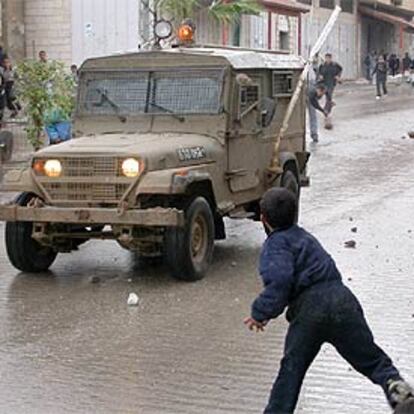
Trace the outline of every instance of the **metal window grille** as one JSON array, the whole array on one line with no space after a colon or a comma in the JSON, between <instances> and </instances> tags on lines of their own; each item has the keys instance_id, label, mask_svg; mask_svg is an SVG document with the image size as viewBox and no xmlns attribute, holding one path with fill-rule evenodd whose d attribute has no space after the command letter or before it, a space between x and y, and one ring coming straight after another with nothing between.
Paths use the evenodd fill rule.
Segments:
<instances>
[{"instance_id":1,"label":"metal window grille","mask_svg":"<svg viewBox=\"0 0 414 414\"><path fill-rule=\"evenodd\" d=\"M81 80L80 110L86 114L99 115L123 114L129 115L149 113L158 114L174 113L179 114L213 114L219 112L220 106L222 82L221 71L173 71L167 72L91 72L85 74L85 79Z\"/></svg>"},{"instance_id":2,"label":"metal window grille","mask_svg":"<svg viewBox=\"0 0 414 414\"><path fill-rule=\"evenodd\" d=\"M251 106L259 101L259 86L257 85L251 85L247 86L243 86L240 90L240 113L242 113L251 107Z\"/></svg>"},{"instance_id":3,"label":"metal window grille","mask_svg":"<svg viewBox=\"0 0 414 414\"><path fill-rule=\"evenodd\" d=\"M353 13L354 11L354 0L341 0L340 5L342 9L343 12L349 13Z\"/></svg>"},{"instance_id":4,"label":"metal window grille","mask_svg":"<svg viewBox=\"0 0 414 414\"><path fill-rule=\"evenodd\" d=\"M217 78L207 76L201 72L198 74L191 74L179 73L166 76L162 74L155 74L152 84L152 92L150 100L150 107L149 112L161 113L163 110L183 114L200 114L217 113L220 97L220 90ZM151 104L155 101L155 105Z\"/></svg>"},{"instance_id":5,"label":"metal window grille","mask_svg":"<svg viewBox=\"0 0 414 414\"><path fill-rule=\"evenodd\" d=\"M298 2L308 5L312 5L312 0L297 0Z\"/></svg>"},{"instance_id":6,"label":"metal window grille","mask_svg":"<svg viewBox=\"0 0 414 414\"><path fill-rule=\"evenodd\" d=\"M320 0L320 7L323 8L334 9L335 7L335 0Z\"/></svg>"},{"instance_id":7,"label":"metal window grille","mask_svg":"<svg viewBox=\"0 0 414 414\"><path fill-rule=\"evenodd\" d=\"M291 96L294 90L294 80L293 73L287 72L289 73L282 73L274 72L273 75L273 96L276 97L287 96Z\"/></svg>"},{"instance_id":8,"label":"metal window grille","mask_svg":"<svg viewBox=\"0 0 414 414\"><path fill-rule=\"evenodd\" d=\"M118 107L119 113L128 114L141 113L145 112L148 87L148 74L143 73L123 72L116 77L113 73L92 73L88 74L89 79L86 80L86 86L81 94L82 110L90 114L101 115L108 115L116 113L117 109L114 106Z\"/></svg>"}]
</instances>

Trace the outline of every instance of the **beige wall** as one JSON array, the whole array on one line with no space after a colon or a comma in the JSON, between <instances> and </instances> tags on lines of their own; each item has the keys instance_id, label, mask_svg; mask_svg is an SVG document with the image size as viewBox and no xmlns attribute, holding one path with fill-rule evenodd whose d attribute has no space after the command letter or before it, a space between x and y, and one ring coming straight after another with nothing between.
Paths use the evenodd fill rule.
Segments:
<instances>
[{"instance_id":1,"label":"beige wall","mask_svg":"<svg viewBox=\"0 0 414 414\"><path fill-rule=\"evenodd\" d=\"M56 59L61 60L68 64L71 64L72 54L71 19L71 0L26 0L25 7L25 24L26 46L26 55L31 58L36 57L40 50L46 50L50 59Z\"/></svg>"}]
</instances>

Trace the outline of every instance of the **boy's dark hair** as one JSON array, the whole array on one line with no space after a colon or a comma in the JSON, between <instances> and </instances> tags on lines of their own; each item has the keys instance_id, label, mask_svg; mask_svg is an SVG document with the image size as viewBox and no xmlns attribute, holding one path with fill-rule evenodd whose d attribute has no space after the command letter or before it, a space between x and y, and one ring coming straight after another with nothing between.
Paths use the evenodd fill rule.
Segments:
<instances>
[{"instance_id":1,"label":"boy's dark hair","mask_svg":"<svg viewBox=\"0 0 414 414\"><path fill-rule=\"evenodd\" d=\"M329 57L332 58L332 54L331 53L327 53L326 52L325 57Z\"/></svg>"},{"instance_id":2,"label":"boy's dark hair","mask_svg":"<svg viewBox=\"0 0 414 414\"><path fill-rule=\"evenodd\" d=\"M297 200L294 193L284 188L274 188L267 191L262 198L260 205L261 211L267 223L274 229L282 230L290 227L295 224L297 212Z\"/></svg>"},{"instance_id":3,"label":"boy's dark hair","mask_svg":"<svg viewBox=\"0 0 414 414\"><path fill-rule=\"evenodd\" d=\"M394 413L395 414L414 414L414 398L410 398L410 399L403 403L398 405L395 410Z\"/></svg>"},{"instance_id":4,"label":"boy's dark hair","mask_svg":"<svg viewBox=\"0 0 414 414\"><path fill-rule=\"evenodd\" d=\"M316 89L324 90L325 92L326 88L326 87L324 83L322 82L318 82L316 85Z\"/></svg>"}]
</instances>

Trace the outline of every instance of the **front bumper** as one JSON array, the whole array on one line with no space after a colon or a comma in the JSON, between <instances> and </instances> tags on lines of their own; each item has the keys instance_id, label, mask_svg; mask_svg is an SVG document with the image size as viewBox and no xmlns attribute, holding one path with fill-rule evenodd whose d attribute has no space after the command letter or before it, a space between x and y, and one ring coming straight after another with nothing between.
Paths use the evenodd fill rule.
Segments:
<instances>
[{"instance_id":1,"label":"front bumper","mask_svg":"<svg viewBox=\"0 0 414 414\"><path fill-rule=\"evenodd\" d=\"M22 207L15 205L10 205L6 206L0 206L0 221L15 222L56 223L91 225L99 224L114 225L129 225L153 227L183 227L185 221L184 212L173 208L156 208L136 210L126 210L122 212L116 209L110 208L74 208L42 207Z\"/></svg>"}]
</instances>

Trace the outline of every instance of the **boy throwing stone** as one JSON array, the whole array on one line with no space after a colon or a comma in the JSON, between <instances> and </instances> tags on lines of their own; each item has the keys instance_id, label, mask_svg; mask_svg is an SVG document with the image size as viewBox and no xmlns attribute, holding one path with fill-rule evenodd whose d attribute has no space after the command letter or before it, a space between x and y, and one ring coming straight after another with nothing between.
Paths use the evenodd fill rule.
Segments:
<instances>
[{"instance_id":1,"label":"boy throwing stone","mask_svg":"<svg viewBox=\"0 0 414 414\"><path fill-rule=\"evenodd\" d=\"M306 373L324 343L331 343L343 358L347 361L358 371L383 389L391 407L396 408L399 404L404 404L414 396L413 391L403 379L387 354L376 344L359 302L352 292L343 284L341 275L334 261L317 240L309 233L295 224L297 201L294 194L285 189L277 188L267 191L261 202L262 220L270 235L264 245L260 261L260 272L264 283L265 289L253 303L251 317L245 319L245 323L250 330L263 331L270 320L277 318L288 308L287 317L290 324L286 339L284 354L279 373L272 390L265 414L294 414L303 381Z\"/></svg>"}]
</instances>

